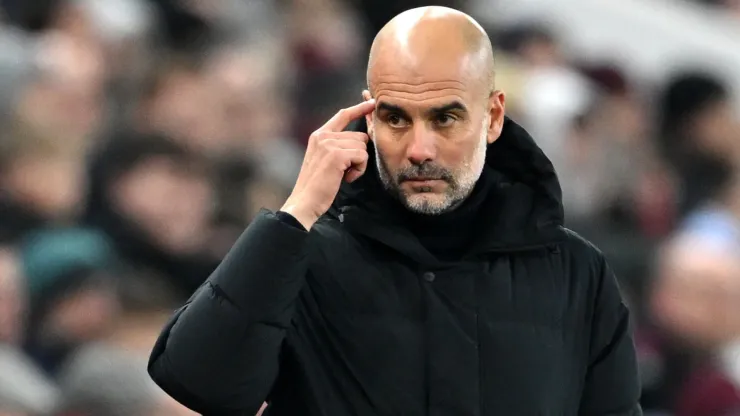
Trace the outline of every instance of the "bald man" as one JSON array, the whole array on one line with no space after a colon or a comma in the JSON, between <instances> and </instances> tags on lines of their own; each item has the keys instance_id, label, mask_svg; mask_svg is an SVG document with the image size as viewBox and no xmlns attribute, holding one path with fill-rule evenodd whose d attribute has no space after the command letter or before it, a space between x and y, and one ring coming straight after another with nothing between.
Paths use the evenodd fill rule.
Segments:
<instances>
[{"instance_id":1,"label":"bald man","mask_svg":"<svg viewBox=\"0 0 740 416\"><path fill-rule=\"evenodd\" d=\"M262 212L247 229L211 277L175 315L164 330L151 355L149 371L155 381L180 402L205 415L253 415L266 400L265 415L511 416L520 415L639 415L637 370L628 314L613 275L599 250L564 227L560 187L551 163L522 128L504 116L504 93L495 89L492 47L484 30L471 17L452 9L429 7L403 12L380 31L372 45L363 102L339 112L309 138L305 159L294 190L279 212Z\"/></svg>"}]
</instances>

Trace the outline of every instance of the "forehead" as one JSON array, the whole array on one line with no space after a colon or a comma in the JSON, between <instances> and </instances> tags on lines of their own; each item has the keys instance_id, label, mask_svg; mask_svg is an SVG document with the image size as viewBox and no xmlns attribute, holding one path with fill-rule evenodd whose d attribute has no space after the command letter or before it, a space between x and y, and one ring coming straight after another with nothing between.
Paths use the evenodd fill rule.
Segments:
<instances>
[{"instance_id":1,"label":"forehead","mask_svg":"<svg viewBox=\"0 0 740 416\"><path fill-rule=\"evenodd\" d=\"M434 81L406 82L398 80L391 80L376 83L373 93L374 98L380 102L386 102L404 106L422 106L444 104L449 101L460 101L467 104L472 98L468 90L465 85L458 81L444 81L446 80Z\"/></svg>"},{"instance_id":2,"label":"forehead","mask_svg":"<svg viewBox=\"0 0 740 416\"><path fill-rule=\"evenodd\" d=\"M455 100L467 103L473 101L477 87L470 66L464 59L441 56L418 58L408 56L402 57L396 55L395 59L379 59L368 73L368 81L371 93L379 101L393 101L399 104L403 103L420 105L425 104L433 105L443 101Z\"/></svg>"}]
</instances>

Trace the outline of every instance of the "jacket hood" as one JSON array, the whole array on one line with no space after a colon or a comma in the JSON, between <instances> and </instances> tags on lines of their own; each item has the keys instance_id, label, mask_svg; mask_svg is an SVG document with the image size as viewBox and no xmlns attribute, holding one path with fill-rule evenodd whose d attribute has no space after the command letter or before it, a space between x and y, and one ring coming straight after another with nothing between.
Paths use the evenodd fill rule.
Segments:
<instances>
[{"instance_id":1,"label":"jacket hood","mask_svg":"<svg viewBox=\"0 0 740 416\"><path fill-rule=\"evenodd\" d=\"M477 246L481 251L510 250L544 246L560 240L563 236L564 213L561 187L553 165L526 130L507 116L500 138L487 147L485 174L495 181L494 190L486 195L485 211L481 226L482 244ZM343 184L329 214L348 224L354 230L386 243L392 240L397 241L398 233L402 232L403 224L390 213L388 198L383 198L379 192L386 193L380 182L375 162L371 156L366 173L352 184ZM348 130L367 132L367 127L363 119L350 126ZM373 155L375 150L370 142L367 150ZM394 234L392 239L389 233L391 229Z\"/></svg>"}]
</instances>

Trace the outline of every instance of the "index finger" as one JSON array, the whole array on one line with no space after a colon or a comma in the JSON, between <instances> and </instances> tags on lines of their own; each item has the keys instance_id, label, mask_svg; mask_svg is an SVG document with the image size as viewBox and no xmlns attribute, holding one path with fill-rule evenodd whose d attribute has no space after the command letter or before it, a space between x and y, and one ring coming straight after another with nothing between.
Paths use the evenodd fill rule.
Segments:
<instances>
[{"instance_id":1,"label":"index finger","mask_svg":"<svg viewBox=\"0 0 740 416\"><path fill-rule=\"evenodd\" d=\"M321 129L322 130L337 132L344 130L351 122L371 113L375 108L375 99L371 99L355 105L341 110L334 115Z\"/></svg>"}]
</instances>

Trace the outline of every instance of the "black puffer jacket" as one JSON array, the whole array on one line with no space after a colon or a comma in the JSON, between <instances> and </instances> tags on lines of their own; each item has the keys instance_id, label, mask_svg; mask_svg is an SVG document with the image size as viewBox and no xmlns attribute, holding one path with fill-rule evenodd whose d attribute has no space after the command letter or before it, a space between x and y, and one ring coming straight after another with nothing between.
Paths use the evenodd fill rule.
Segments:
<instances>
[{"instance_id":1,"label":"black puffer jacket","mask_svg":"<svg viewBox=\"0 0 740 416\"><path fill-rule=\"evenodd\" d=\"M501 138L488 148L487 169L499 179L486 201L490 214L479 224L480 238L460 261L444 262L433 257L377 197L377 173L370 169L357 183L343 188L332 210L307 233L266 211L248 228L221 265L164 330L152 354L149 369L154 380L176 399L204 415L254 415L264 400L270 402L266 415L390 415L397 416L508 415L639 415L637 371L627 309L622 302L616 281L599 250L564 227L559 184L551 164L523 128L507 119Z\"/></svg>"}]
</instances>

